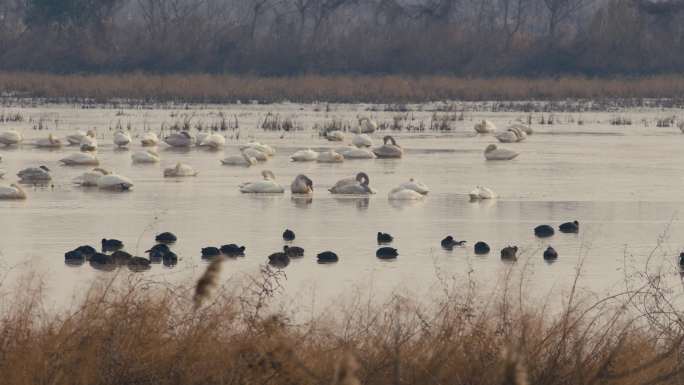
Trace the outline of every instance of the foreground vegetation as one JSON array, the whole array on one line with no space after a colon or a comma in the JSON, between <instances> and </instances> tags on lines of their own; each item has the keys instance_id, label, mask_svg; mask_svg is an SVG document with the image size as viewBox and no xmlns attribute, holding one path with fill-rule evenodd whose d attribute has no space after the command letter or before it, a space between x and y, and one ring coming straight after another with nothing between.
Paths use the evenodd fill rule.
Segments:
<instances>
[{"instance_id":1,"label":"foreground vegetation","mask_svg":"<svg viewBox=\"0 0 684 385\"><path fill-rule=\"evenodd\" d=\"M308 75L292 77L261 77L226 75L154 75L141 73L117 75L62 75L27 73L0 73L0 92L6 95L34 98L45 98L56 101L83 100L106 102L116 99L127 99L150 102L177 102L216 103L243 101L278 102L282 101L305 102L340 102L403 103L451 100L475 101L546 100L584 99L588 100L662 98L680 101L684 98L684 76L679 75L612 79L573 77L549 78L465 78L442 76L405 77L401 76L328 76Z\"/></svg>"},{"instance_id":2,"label":"foreground vegetation","mask_svg":"<svg viewBox=\"0 0 684 385\"><path fill-rule=\"evenodd\" d=\"M217 286L221 261L216 260L196 285L171 287L144 279L144 275L121 275L96 284L73 309L55 314L43 301L43 293L35 279L24 279L20 286L3 296L0 324L0 377L5 385L142 384L436 384L675 384L684 380L683 340L684 321L663 284L662 276L642 276L644 284L605 298L579 295L575 289L561 298L549 298L547 304L527 303L524 286L506 276L493 295L482 294L473 283L440 282L433 298L416 302L397 294L381 305L356 298L347 289L348 301L339 300L327 314L309 317L293 309L276 305L282 274L266 268L250 281Z\"/></svg>"}]
</instances>

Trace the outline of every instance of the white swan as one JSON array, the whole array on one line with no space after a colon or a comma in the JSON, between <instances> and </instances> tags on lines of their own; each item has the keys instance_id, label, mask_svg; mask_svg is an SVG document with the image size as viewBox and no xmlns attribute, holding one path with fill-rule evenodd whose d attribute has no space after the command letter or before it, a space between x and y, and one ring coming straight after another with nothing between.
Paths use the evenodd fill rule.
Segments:
<instances>
[{"instance_id":1,"label":"white swan","mask_svg":"<svg viewBox=\"0 0 684 385\"><path fill-rule=\"evenodd\" d=\"M504 131L496 134L495 136L500 142L505 143L511 143L518 142L522 141L526 139L527 135L523 130L517 127L509 127Z\"/></svg>"},{"instance_id":2,"label":"white swan","mask_svg":"<svg viewBox=\"0 0 684 385\"><path fill-rule=\"evenodd\" d=\"M135 152L131 156L133 163L156 163L160 161L160 158L157 152L151 149L146 149L148 150L143 150Z\"/></svg>"},{"instance_id":3,"label":"white swan","mask_svg":"<svg viewBox=\"0 0 684 385\"><path fill-rule=\"evenodd\" d=\"M378 126L376 122L367 117L363 117L359 119L358 126L351 128L350 132L359 134L368 133L372 133L377 130Z\"/></svg>"},{"instance_id":4,"label":"white swan","mask_svg":"<svg viewBox=\"0 0 684 385\"><path fill-rule=\"evenodd\" d=\"M413 178L412 178L407 182L405 182L399 185L399 187L406 189L412 190L420 194L424 195L428 194L430 190L429 190L428 186L421 182L417 181Z\"/></svg>"},{"instance_id":5,"label":"white swan","mask_svg":"<svg viewBox=\"0 0 684 385\"><path fill-rule=\"evenodd\" d=\"M155 146L159 143L159 139L156 133L152 132L145 132L147 133L143 133L140 137L141 145L144 147L151 147Z\"/></svg>"},{"instance_id":6,"label":"white swan","mask_svg":"<svg viewBox=\"0 0 684 385\"><path fill-rule=\"evenodd\" d=\"M290 156L290 160L294 162L304 162L313 161L317 160L318 156L318 153L310 149L306 149L304 150L300 150L296 152Z\"/></svg>"},{"instance_id":7,"label":"white swan","mask_svg":"<svg viewBox=\"0 0 684 385\"><path fill-rule=\"evenodd\" d=\"M294 194L313 194L313 184L312 180L305 175L299 174L294 180L291 184L291 192Z\"/></svg>"},{"instance_id":8,"label":"white swan","mask_svg":"<svg viewBox=\"0 0 684 385\"><path fill-rule=\"evenodd\" d=\"M238 166L242 166L249 167L258 163L256 158L247 156L243 150L240 155L235 155L229 156L220 161L224 165Z\"/></svg>"},{"instance_id":9,"label":"white swan","mask_svg":"<svg viewBox=\"0 0 684 385\"><path fill-rule=\"evenodd\" d=\"M496 127L491 121L487 120L482 120L481 122L477 123L474 125L474 129L477 133L482 134L492 133L492 132L496 131Z\"/></svg>"},{"instance_id":10,"label":"white swan","mask_svg":"<svg viewBox=\"0 0 684 385\"><path fill-rule=\"evenodd\" d=\"M357 134L359 135L355 135L352 139L352 144L357 147L369 147L373 146L373 142L371 138L366 134Z\"/></svg>"},{"instance_id":11,"label":"white swan","mask_svg":"<svg viewBox=\"0 0 684 385\"><path fill-rule=\"evenodd\" d=\"M89 131L87 135L81 140L80 147L81 151L90 151L88 152L96 151L98 147L98 143L95 137L90 135L91 131Z\"/></svg>"},{"instance_id":12,"label":"white swan","mask_svg":"<svg viewBox=\"0 0 684 385\"><path fill-rule=\"evenodd\" d=\"M257 142L250 142L240 147L241 151L242 150L250 148L255 149L269 156L274 156L276 152L274 148L266 144L261 143Z\"/></svg>"},{"instance_id":13,"label":"white swan","mask_svg":"<svg viewBox=\"0 0 684 385\"><path fill-rule=\"evenodd\" d=\"M330 151L323 152L318 154L317 161L319 163L339 163L344 161L344 156L332 150L328 150Z\"/></svg>"},{"instance_id":14,"label":"white swan","mask_svg":"<svg viewBox=\"0 0 684 385\"><path fill-rule=\"evenodd\" d=\"M17 175L21 180L23 182L36 182L38 181L43 182L48 181L52 179L49 168L45 166L41 166L39 167L31 167L21 170Z\"/></svg>"},{"instance_id":15,"label":"white swan","mask_svg":"<svg viewBox=\"0 0 684 385\"><path fill-rule=\"evenodd\" d=\"M385 136L383 139L383 145L379 147L376 147L373 151L378 158L401 158L403 154L403 149L397 145L395 139L391 136ZM390 142L390 144L387 143Z\"/></svg>"},{"instance_id":16,"label":"white swan","mask_svg":"<svg viewBox=\"0 0 684 385\"><path fill-rule=\"evenodd\" d=\"M526 134L527 136L532 135L534 131L533 130L530 126L520 123L514 123L507 128L510 129L516 129L520 130Z\"/></svg>"},{"instance_id":17,"label":"white swan","mask_svg":"<svg viewBox=\"0 0 684 385\"><path fill-rule=\"evenodd\" d=\"M202 140L199 144L199 146L206 147L210 149L215 150L219 149L225 146L226 140L223 136L217 133L209 135Z\"/></svg>"},{"instance_id":18,"label":"white swan","mask_svg":"<svg viewBox=\"0 0 684 385\"><path fill-rule=\"evenodd\" d=\"M110 173L99 178L98 183L98 188L105 190L116 190L125 191L129 190L134 186L131 180L125 177L116 174Z\"/></svg>"},{"instance_id":19,"label":"white swan","mask_svg":"<svg viewBox=\"0 0 684 385\"><path fill-rule=\"evenodd\" d=\"M520 154L511 150L499 148L494 144L490 144L484 151L484 155L487 160L510 160L515 158Z\"/></svg>"},{"instance_id":20,"label":"white swan","mask_svg":"<svg viewBox=\"0 0 684 385\"><path fill-rule=\"evenodd\" d=\"M87 136L87 132L79 131L74 134L68 135L65 138L67 141L69 145L71 145L76 146L76 145L80 146L82 139Z\"/></svg>"},{"instance_id":21,"label":"white swan","mask_svg":"<svg viewBox=\"0 0 684 385\"><path fill-rule=\"evenodd\" d=\"M333 194L342 194L365 195L374 194L374 192L369 186L369 178L366 173L360 172L354 177L349 178L345 178L339 181L332 187L328 190Z\"/></svg>"},{"instance_id":22,"label":"white swan","mask_svg":"<svg viewBox=\"0 0 684 385\"><path fill-rule=\"evenodd\" d=\"M178 162L175 167L164 169L164 177L187 177L199 175L197 171L196 171L189 165Z\"/></svg>"},{"instance_id":23,"label":"white swan","mask_svg":"<svg viewBox=\"0 0 684 385\"><path fill-rule=\"evenodd\" d=\"M332 131L325 133L325 138L329 141L343 141L344 139L344 133L338 130L334 130L336 131Z\"/></svg>"},{"instance_id":24,"label":"white swan","mask_svg":"<svg viewBox=\"0 0 684 385\"><path fill-rule=\"evenodd\" d=\"M196 135L195 139L195 143L197 146L201 146L201 143L207 138L211 135L211 134L207 132L200 132Z\"/></svg>"},{"instance_id":25,"label":"white swan","mask_svg":"<svg viewBox=\"0 0 684 385\"><path fill-rule=\"evenodd\" d=\"M492 199L496 198L497 196L495 192L490 189L486 187L480 186L476 186L476 188L472 191L469 194L471 200Z\"/></svg>"},{"instance_id":26,"label":"white swan","mask_svg":"<svg viewBox=\"0 0 684 385\"><path fill-rule=\"evenodd\" d=\"M190 147L194 142L194 138L191 134L186 131L182 131L177 133L172 133L165 138L164 139L165 143L173 147Z\"/></svg>"},{"instance_id":27,"label":"white swan","mask_svg":"<svg viewBox=\"0 0 684 385\"><path fill-rule=\"evenodd\" d=\"M58 148L62 146L62 142L60 138L52 134L49 134L47 138L39 139L34 142L34 146L41 148Z\"/></svg>"},{"instance_id":28,"label":"white swan","mask_svg":"<svg viewBox=\"0 0 684 385\"><path fill-rule=\"evenodd\" d=\"M107 175L110 173L106 170L101 168L94 168L92 171L88 171L77 177L73 179L73 183L85 187L97 187L100 178L105 175Z\"/></svg>"},{"instance_id":29,"label":"white swan","mask_svg":"<svg viewBox=\"0 0 684 385\"><path fill-rule=\"evenodd\" d=\"M260 162L268 161L269 157L270 156L266 153L256 148L249 147L242 150L245 155L251 158L253 158Z\"/></svg>"},{"instance_id":30,"label":"white swan","mask_svg":"<svg viewBox=\"0 0 684 385\"><path fill-rule=\"evenodd\" d=\"M26 199L27 196L25 192L18 184L12 184L8 186L4 185L0 185L0 200L19 200Z\"/></svg>"},{"instance_id":31,"label":"white swan","mask_svg":"<svg viewBox=\"0 0 684 385\"><path fill-rule=\"evenodd\" d=\"M344 146L336 147L333 151L343 156L348 152L357 148L351 145L346 145Z\"/></svg>"},{"instance_id":32,"label":"white swan","mask_svg":"<svg viewBox=\"0 0 684 385\"><path fill-rule=\"evenodd\" d=\"M416 191L399 186L391 190L388 194L388 200L419 200L424 198L424 195L417 192Z\"/></svg>"},{"instance_id":33,"label":"white swan","mask_svg":"<svg viewBox=\"0 0 684 385\"><path fill-rule=\"evenodd\" d=\"M88 153L75 153L59 160L66 166L77 165L91 165L95 166L99 165L99 160L95 155Z\"/></svg>"},{"instance_id":34,"label":"white swan","mask_svg":"<svg viewBox=\"0 0 684 385\"><path fill-rule=\"evenodd\" d=\"M342 155L346 159L375 159L376 157L374 153L370 149L364 148L351 148L351 149L344 151Z\"/></svg>"},{"instance_id":35,"label":"white swan","mask_svg":"<svg viewBox=\"0 0 684 385\"><path fill-rule=\"evenodd\" d=\"M268 170L262 171L262 175L264 179L256 182L249 182L241 184L239 188L242 193L284 193L284 188L278 184L275 180L275 176L272 172Z\"/></svg>"},{"instance_id":36,"label":"white swan","mask_svg":"<svg viewBox=\"0 0 684 385\"><path fill-rule=\"evenodd\" d=\"M131 136L127 133L122 131L117 131L114 135L113 137L113 141L114 145L120 148L128 146L132 141L132 140Z\"/></svg>"},{"instance_id":37,"label":"white swan","mask_svg":"<svg viewBox=\"0 0 684 385\"><path fill-rule=\"evenodd\" d=\"M22 142L23 140L23 136L18 132L13 130L9 130L4 132L0 133L0 144L7 146L11 146L16 145Z\"/></svg>"}]
</instances>

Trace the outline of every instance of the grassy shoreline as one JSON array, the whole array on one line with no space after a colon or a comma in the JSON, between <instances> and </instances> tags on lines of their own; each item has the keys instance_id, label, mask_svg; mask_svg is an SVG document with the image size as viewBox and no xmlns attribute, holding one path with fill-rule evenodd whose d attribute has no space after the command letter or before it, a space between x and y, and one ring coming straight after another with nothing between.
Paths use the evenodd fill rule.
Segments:
<instances>
[{"instance_id":1,"label":"grassy shoreline","mask_svg":"<svg viewBox=\"0 0 684 385\"><path fill-rule=\"evenodd\" d=\"M114 100L137 100L143 102L222 103L257 101L267 103L286 101L307 103L315 102L370 103L419 103L435 101L523 101L534 100L557 101L572 99L594 100L617 99L661 99L684 100L684 75L667 75L637 78L596 78L574 77L546 78L463 78L447 76L330 76L308 75L274 78L248 76L192 74L186 75L155 75L138 73L114 75L62 75L20 72L0 72L0 94L22 98L42 98L50 100L108 102Z\"/></svg>"}]
</instances>

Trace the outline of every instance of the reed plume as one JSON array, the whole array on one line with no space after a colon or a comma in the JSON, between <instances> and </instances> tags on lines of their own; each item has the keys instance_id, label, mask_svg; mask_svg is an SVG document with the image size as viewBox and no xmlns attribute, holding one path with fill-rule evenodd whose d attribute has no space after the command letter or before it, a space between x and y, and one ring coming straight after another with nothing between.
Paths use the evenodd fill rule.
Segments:
<instances>
[{"instance_id":1,"label":"reed plume","mask_svg":"<svg viewBox=\"0 0 684 385\"><path fill-rule=\"evenodd\" d=\"M199 308L204 300L209 296L211 289L215 287L219 276L222 264L225 258L223 256L219 256L210 263L204 273L197 282L193 299L195 309Z\"/></svg>"}]
</instances>

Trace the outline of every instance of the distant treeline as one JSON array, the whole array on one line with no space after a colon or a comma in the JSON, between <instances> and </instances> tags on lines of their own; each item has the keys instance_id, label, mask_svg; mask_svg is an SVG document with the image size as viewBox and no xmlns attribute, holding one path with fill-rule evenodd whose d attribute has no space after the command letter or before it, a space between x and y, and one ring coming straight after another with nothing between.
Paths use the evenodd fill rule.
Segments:
<instances>
[{"instance_id":1,"label":"distant treeline","mask_svg":"<svg viewBox=\"0 0 684 385\"><path fill-rule=\"evenodd\" d=\"M436 74L466 76L542 76L565 74L597 76L675 73L684 69L684 0L67 0L0 0L0 70L66 73L103 73L139 71L161 73L246 73L258 75L329 74Z\"/></svg>"}]
</instances>

